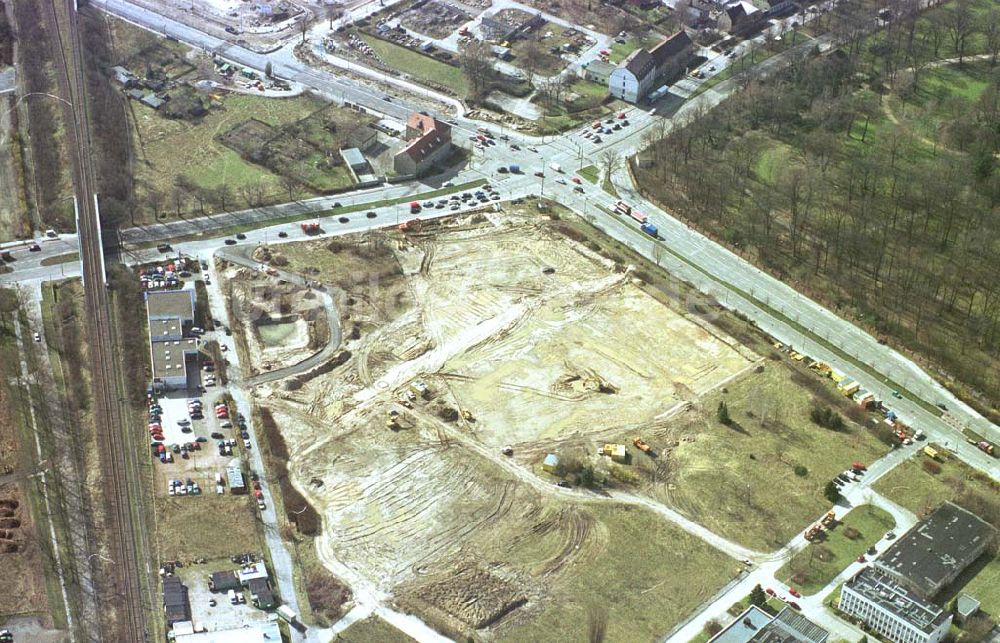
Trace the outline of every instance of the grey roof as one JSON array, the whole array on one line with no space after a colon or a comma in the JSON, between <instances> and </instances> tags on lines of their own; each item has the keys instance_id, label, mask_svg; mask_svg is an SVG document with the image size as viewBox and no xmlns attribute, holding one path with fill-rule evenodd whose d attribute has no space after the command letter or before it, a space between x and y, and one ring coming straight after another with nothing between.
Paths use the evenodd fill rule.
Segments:
<instances>
[{"instance_id":1,"label":"grey roof","mask_svg":"<svg viewBox=\"0 0 1000 643\"><path fill-rule=\"evenodd\" d=\"M926 633L931 633L951 616L941 608L924 599L895 580L890 574L874 566L870 566L863 569L843 585L844 591L850 590L862 596L870 602L877 605L905 621L915 628Z\"/></svg>"},{"instance_id":2,"label":"grey roof","mask_svg":"<svg viewBox=\"0 0 1000 643\"><path fill-rule=\"evenodd\" d=\"M366 165L366 160L361 151L357 148L345 148L340 151L341 155L349 166L354 167Z\"/></svg>"},{"instance_id":3,"label":"grey roof","mask_svg":"<svg viewBox=\"0 0 1000 643\"><path fill-rule=\"evenodd\" d=\"M197 352L197 342L193 339L184 339L180 340L160 341L151 342L152 374L154 379L160 379L171 377L186 376L185 354Z\"/></svg>"},{"instance_id":4,"label":"grey roof","mask_svg":"<svg viewBox=\"0 0 1000 643\"><path fill-rule=\"evenodd\" d=\"M158 97L153 94L148 94L141 99L142 103L152 108L157 109L163 105L165 101Z\"/></svg>"},{"instance_id":5,"label":"grey roof","mask_svg":"<svg viewBox=\"0 0 1000 643\"><path fill-rule=\"evenodd\" d=\"M773 619L770 615L752 604L731 623L710 640L710 643L747 643L759 630L767 625Z\"/></svg>"},{"instance_id":6,"label":"grey roof","mask_svg":"<svg viewBox=\"0 0 1000 643\"><path fill-rule=\"evenodd\" d=\"M210 579L210 586L213 591L227 591L230 589L238 589L241 585L234 569L226 571L217 571L212 573Z\"/></svg>"},{"instance_id":7,"label":"grey roof","mask_svg":"<svg viewBox=\"0 0 1000 643\"><path fill-rule=\"evenodd\" d=\"M195 303L194 291L189 289L173 290L151 291L145 294L148 319L178 318L182 320L193 320Z\"/></svg>"},{"instance_id":8,"label":"grey roof","mask_svg":"<svg viewBox=\"0 0 1000 643\"><path fill-rule=\"evenodd\" d=\"M610 63L597 59L595 59L586 64L586 70L595 74L607 76L617 67Z\"/></svg>"},{"instance_id":9,"label":"grey roof","mask_svg":"<svg viewBox=\"0 0 1000 643\"><path fill-rule=\"evenodd\" d=\"M980 609L981 603L978 599L962 593L958 598L956 602L956 612L963 617L967 617L973 615Z\"/></svg>"},{"instance_id":10,"label":"grey roof","mask_svg":"<svg viewBox=\"0 0 1000 643\"><path fill-rule=\"evenodd\" d=\"M245 480L243 476L241 464L238 458L234 458L227 466L227 481L231 491L235 489L241 490L245 489Z\"/></svg>"},{"instance_id":11,"label":"grey roof","mask_svg":"<svg viewBox=\"0 0 1000 643\"><path fill-rule=\"evenodd\" d=\"M881 555L876 564L920 592L926 597L931 597L979 556L992 539L996 537L996 529L978 517L956 505L946 502L899 539Z\"/></svg>"},{"instance_id":12,"label":"grey roof","mask_svg":"<svg viewBox=\"0 0 1000 643\"><path fill-rule=\"evenodd\" d=\"M829 633L790 607L785 606L777 616L749 639L756 643L823 643L829 638Z\"/></svg>"},{"instance_id":13,"label":"grey roof","mask_svg":"<svg viewBox=\"0 0 1000 643\"><path fill-rule=\"evenodd\" d=\"M177 577L168 577L163 579L163 599L164 607L167 623L172 624L173 622L189 620L191 616L187 589Z\"/></svg>"},{"instance_id":14,"label":"grey roof","mask_svg":"<svg viewBox=\"0 0 1000 643\"><path fill-rule=\"evenodd\" d=\"M667 59L682 52L694 43L684 30L681 30L666 38L651 49L650 53L655 60L657 66L663 65Z\"/></svg>"},{"instance_id":15,"label":"grey roof","mask_svg":"<svg viewBox=\"0 0 1000 643\"><path fill-rule=\"evenodd\" d=\"M162 319L149 320L149 334L151 342L163 341L177 337L182 337L183 333L182 325L180 319L176 318L164 318Z\"/></svg>"},{"instance_id":16,"label":"grey roof","mask_svg":"<svg viewBox=\"0 0 1000 643\"><path fill-rule=\"evenodd\" d=\"M656 65L655 60L652 55L643 48L640 48L635 50L619 63L619 67L625 68L629 71L638 79L645 77L654 70Z\"/></svg>"}]
</instances>

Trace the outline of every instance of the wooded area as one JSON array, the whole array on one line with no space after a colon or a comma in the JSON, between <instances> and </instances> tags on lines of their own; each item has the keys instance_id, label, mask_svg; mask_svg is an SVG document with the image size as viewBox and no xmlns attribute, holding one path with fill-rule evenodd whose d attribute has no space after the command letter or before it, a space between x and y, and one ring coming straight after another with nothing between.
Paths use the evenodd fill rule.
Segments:
<instances>
[{"instance_id":1,"label":"wooded area","mask_svg":"<svg viewBox=\"0 0 1000 643\"><path fill-rule=\"evenodd\" d=\"M831 24L845 39L841 48L821 54L815 51L796 60L780 77L764 80L740 78L745 87L713 111L697 115L671 133L650 134L646 153L653 167L635 170L640 184L667 207L799 289L883 337L928 359L959 393L991 411L1000 397L1000 219L1000 172L996 169L1000 142L1000 76L996 62L1000 46L1000 11L990 0L960 0L918 14L915 2L896 3L895 13L880 32L868 35L854 23Z\"/></svg>"}]
</instances>

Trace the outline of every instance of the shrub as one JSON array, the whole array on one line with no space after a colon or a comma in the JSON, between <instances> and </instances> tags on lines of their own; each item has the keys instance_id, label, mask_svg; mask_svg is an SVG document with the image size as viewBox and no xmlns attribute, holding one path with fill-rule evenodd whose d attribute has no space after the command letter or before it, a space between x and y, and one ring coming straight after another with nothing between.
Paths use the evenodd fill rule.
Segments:
<instances>
[{"instance_id":1,"label":"shrub","mask_svg":"<svg viewBox=\"0 0 1000 643\"><path fill-rule=\"evenodd\" d=\"M801 477L806 477L808 474L808 470L806 466L800 465L796 465L794 468L794 472L796 476Z\"/></svg>"},{"instance_id":2,"label":"shrub","mask_svg":"<svg viewBox=\"0 0 1000 643\"><path fill-rule=\"evenodd\" d=\"M728 407L725 401L720 401L717 410L717 417L720 423L724 425L729 425L731 422L731 418L729 412Z\"/></svg>"},{"instance_id":3,"label":"shrub","mask_svg":"<svg viewBox=\"0 0 1000 643\"><path fill-rule=\"evenodd\" d=\"M861 532L855 528L849 526L845 526L844 531L844 537L851 540L855 540L861 537Z\"/></svg>"},{"instance_id":4,"label":"shrub","mask_svg":"<svg viewBox=\"0 0 1000 643\"><path fill-rule=\"evenodd\" d=\"M834 431L840 431L844 429L844 422L842 417L830 407L821 405L815 405L810 412L810 418L815 424Z\"/></svg>"},{"instance_id":5,"label":"shrub","mask_svg":"<svg viewBox=\"0 0 1000 643\"><path fill-rule=\"evenodd\" d=\"M929 459L925 459L922 463L922 467L926 472L931 474L936 475L941 473L942 469L941 465L937 462Z\"/></svg>"},{"instance_id":6,"label":"shrub","mask_svg":"<svg viewBox=\"0 0 1000 643\"><path fill-rule=\"evenodd\" d=\"M722 626L717 619L713 619L705 624L704 629L705 633L709 635L710 637L715 635L722 631Z\"/></svg>"}]
</instances>

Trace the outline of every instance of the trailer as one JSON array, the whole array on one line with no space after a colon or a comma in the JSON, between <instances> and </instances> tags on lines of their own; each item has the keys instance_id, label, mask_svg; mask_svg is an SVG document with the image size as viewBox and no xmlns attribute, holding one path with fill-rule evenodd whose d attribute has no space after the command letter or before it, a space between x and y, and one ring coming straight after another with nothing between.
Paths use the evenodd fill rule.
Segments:
<instances>
[{"instance_id":1,"label":"trailer","mask_svg":"<svg viewBox=\"0 0 1000 643\"><path fill-rule=\"evenodd\" d=\"M628 213L631 218L632 218L640 224L646 223L648 219L648 216L634 209L630 209Z\"/></svg>"},{"instance_id":2,"label":"trailer","mask_svg":"<svg viewBox=\"0 0 1000 643\"><path fill-rule=\"evenodd\" d=\"M276 610L276 614L281 618L291 624L297 620L297 615L295 611L291 609L288 605L284 604L278 606Z\"/></svg>"},{"instance_id":3,"label":"trailer","mask_svg":"<svg viewBox=\"0 0 1000 643\"><path fill-rule=\"evenodd\" d=\"M630 215L632 211L632 207L623 201L620 200L615 203L614 210L617 213L621 215Z\"/></svg>"}]
</instances>

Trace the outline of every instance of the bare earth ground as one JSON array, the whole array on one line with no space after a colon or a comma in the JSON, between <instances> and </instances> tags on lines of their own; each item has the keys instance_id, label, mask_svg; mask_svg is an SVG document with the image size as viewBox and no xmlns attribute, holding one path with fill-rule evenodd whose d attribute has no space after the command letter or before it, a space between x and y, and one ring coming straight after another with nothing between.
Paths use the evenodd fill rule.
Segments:
<instances>
[{"instance_id":1,"label":"bare earth ground","mask_svg":"<svg viewBox=\"0 0 1000 643\"><path fill-rule=\"evenodd\" d=\"M347 291L341 299L349 363L292 391L266 388L257 391L276 419L293 455L289 468L297 485L324 517L324 531L318 546L321 561L393 593L399 602L453 635L469 635L484 628L507 640L534 640L543 635L571 641L585 638L587 623L614 604L607 617L611 640L650 640L660 635L724 583L732 569L727 557L644 510L630 509L590 494L567 494L499 454L499 446L598 434L610 427L645 424L752 366L757 356L729 339L658 303L609 261L554 233L536 218L511 216L500 229L466 220L440 234L359 239L281 247L291 270L313 267ZM375 257L375 279L360 278L337 262L357 265L364 254ZM399 402L414 381L425 381L432 393L407 408ZM470 410L472 421L456 417L459 409ZM398 414L395 431L387 426L391 412ZM347 336L353 323L359 334Z\"/></svg>"}]
</instances>

